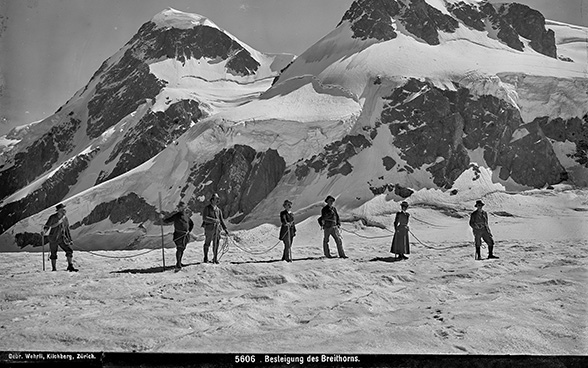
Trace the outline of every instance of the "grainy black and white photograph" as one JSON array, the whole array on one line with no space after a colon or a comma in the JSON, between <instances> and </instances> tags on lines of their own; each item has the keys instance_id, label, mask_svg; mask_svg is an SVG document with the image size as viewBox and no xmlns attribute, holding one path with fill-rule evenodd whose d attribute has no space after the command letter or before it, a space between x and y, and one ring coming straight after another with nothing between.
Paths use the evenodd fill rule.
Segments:
<instances>
[{"instance_id":1,"label":"grainy black and white photograph","mask_svg":"<svg viewBox=\"0 0 588 368\"><path fill-rule=\"evenodd\" d=\"M292 366L296 365L367 366L365 356L378 357L379 364L418 366L401 357L568 357L557 366L581 366L588 352L588 2L584 0L1 0L0 11L0 349L5 364L39 360L95 359L94 353L229 354L227 364ZM533 366L553 366L539 359Z\"/></svg>"}]
</instances>

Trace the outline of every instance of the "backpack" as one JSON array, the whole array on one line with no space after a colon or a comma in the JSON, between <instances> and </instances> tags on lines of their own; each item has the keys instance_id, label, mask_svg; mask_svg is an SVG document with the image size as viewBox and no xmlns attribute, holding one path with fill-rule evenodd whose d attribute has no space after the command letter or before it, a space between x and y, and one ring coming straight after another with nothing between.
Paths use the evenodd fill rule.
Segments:
<instances>
[{"instance_id":1,"label":"backpack","mask_svg":"<svg viewBox=\"0 0 588 368\"><path fill-rule=\"evenodd\" d=\"M317 220L319 225L322 227L323 227L323 221L322 217L319 217Z\"/></svg>"}]
</instances>

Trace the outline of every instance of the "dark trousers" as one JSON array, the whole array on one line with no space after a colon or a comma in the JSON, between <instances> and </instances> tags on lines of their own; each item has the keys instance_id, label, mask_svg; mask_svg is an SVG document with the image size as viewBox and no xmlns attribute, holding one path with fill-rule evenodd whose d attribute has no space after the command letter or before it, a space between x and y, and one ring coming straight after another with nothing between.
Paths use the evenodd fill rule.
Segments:
<instances>
[{"instance_id":1,"label":"dark trousers","mask_svg":"<svg viewBox=\"0 0 588 368\"><path fill-rule=\"evenodd\" d=\"M73 250L69 242L65 242L63 239L59 239L59 240L51 242L50 243L49 248L50 246L50 259L55 260L59 257L57 255L58 247L60 247L65 251L67 259L71 259L73 256Z\"/></svg>"},{"instance_id":2,"label":"dark trousers","mask_svg":"<svg viewBox=\"0 0 588 368\"><path fill-rule=\"evenodd\" d=\"M475 229L473 230L474 236L474 240L476 252L477 256L478 255L480 254L480 250L482 243L482 239L488 246L490 256L493 252L494 241L492 235L487 229L483 228L484 229Z\"/></svg>"},{"instance_id":3,"label":"dark trousers","mask_svg":"<svg viewBox=\"0 0 588 368\"><path fill-rule=\"evenodd\" d=\"M179 250L184 251L190 239L190 237L189 233L185 232L174 232L173 237L174 235L174 242L176 245L177 250Z\"/></svg>"},{"instance_id":4,"label":"dark trousers","mask_svg":"<svg viewBox=\"0 0 588 368\"><path fill-rule=\"evenodd\" d=\"M292 261L292 251L291 253L292 247L293 237L292 237L288 234L286 234L283 238L282 240L284 244L284 249L283 253L282 260L288 261Z\"/></svg>"},{"instance_id":5,"label":"dark trousers","mask_svg":"<svg viewBox=\"0 0 588 368\"><path fill-rule=\"evenodd\" d=\"M204 256L207 260L208 254L211 242L213 247L213 260L217 260L218 249L220 241L220 230L218 226L210 227L205 228Z\"/></svg>"},{"instance_id":6,"label":"dark trousers","mask_svg":"<svg viewBox=\"0 0 588 368\"><path fill-rule=\"evenodd\" d=\"M345 253L344 251L342 242L338 227L335 226L331 227L324 227L324 233L323 248L325 256L330 257L330 252L328 242L329 244L329 237L333 237L337 246L339 257L345 257Z\"/></svg>"}]
</instances>

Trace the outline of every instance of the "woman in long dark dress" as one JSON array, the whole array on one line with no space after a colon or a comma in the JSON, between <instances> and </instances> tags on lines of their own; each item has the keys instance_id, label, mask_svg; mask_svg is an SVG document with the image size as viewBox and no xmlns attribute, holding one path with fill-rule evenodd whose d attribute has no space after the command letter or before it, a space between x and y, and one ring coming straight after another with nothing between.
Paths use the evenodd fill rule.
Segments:
<instances>
[{"instance_id":1,"label":"woman in long dark dress","mask_svg":"<svg viewBox=\"0 0 588 368\"><path fill-rule=\"evenodd\" d=\"M280 230L279 239L284 242L284 250L282 260L288 262L292 262L292 256L291 251L293 239L295 235L296 231L293 214L291 211L292 202L286 199L283 204L284 210L280 214L281 227Z\"/></svg>"},{"instance_id":2,"label":"woman in long dark dress","mask_svg":"<svg viewBox=\"0 0 588 368\"><path fill-rule=\"evenodd\" d=\"M408 203L404 201L401 204L401 211L396 213L394 224L395 232L393 237L391 249L391 253L395 253L401 261L409 258L404 255L406 254L410 254L409 237L409 228L408 224L410 215L406 210L408 209Z\"/></svg>"}]
</instances>

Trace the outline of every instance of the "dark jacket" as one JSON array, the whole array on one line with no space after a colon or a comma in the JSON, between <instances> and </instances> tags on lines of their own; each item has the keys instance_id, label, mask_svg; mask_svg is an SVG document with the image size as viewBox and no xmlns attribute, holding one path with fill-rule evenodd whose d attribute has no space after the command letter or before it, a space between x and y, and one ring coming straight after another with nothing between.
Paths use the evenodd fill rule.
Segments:
<instances>
[{"instance_id":1,"label":"dark jacket","mask_svg":"<svg viewBox=\"0 0 588 368\"><path fill-rule=\"evenodd\" d=\"M219 220L219 224L222 226L223 230L227 231L227 228L224 222L224 218L223 217L222 212L219 207L214 207L211 203L204 208L202 215L203 223L202 225L205 229L212 230L217 222L214 220Z\"/></svg>"},{"instance_id":2,"label":"dark jacket","mask_svg":"<svg viewBox=\"0 0 588 368\"><path fill-rule=\"evenodd\" d=\"M288 232L291 238L295 237L296 229L294 221L294 217L292 213L284 209L280 214L281 228L280 227L279 239L282 241Z\"/></svg>"},{"instance_id":3,"label":"dark jacket","mask_svg":"<svg viewBox=\"0 0 588 368\"><path fill-rule=\"evenodd\" d=\"M472 228L474 231L479 230L485 230L489 232L491 232L490 231L488 223L488 216L486 212L480 209L477 209L477 210L471 213L470 218L469 224Z\"/></svg>"},{"instance_id":4,"label":"dark jacket","mask_svg":"<svg viewBox=\"0 0 588 368\"><path fill-rule=\"evenodd\" d=\"M410 215L409 213L400 211L401 212L397 212L395 218L394 223L394 227L397 231L399 227L406 229L408 226Z\"/></svg>"},{"instance_id":5,"label":"dark jacket","mask_svg":"<svg viewBox=\"0 0 588 368\"><path fill-rule=\"evenodd\" d=\"M50 229L49 238L50 243L54 243L62 241L67 244L72 244L72 239L71 234L69 228L69 224L68 220L66 216L59 213L53 213L48 219L44 227L45 230Z\"/></svg>"},{"instance_id":6,"label":"dark jacket","mask_svg":"<svg viewBox=\"0 0 588 368\"><path fill-rule=\"evenodd\" d=\"M341 225L339 216L335 207L326 205L322 209L321 214L320 223L324 228L328 228Z\"/></svg>"},{"instance_id":7,"label":"dark jacket","mask_svg":"<svg viewBox=\"0 0 588 368\"><path fill-rule=\"evenodd\" d=\"M163 219L163 222L167 224L172 223L174 224L174 232L179 233L187 233L191 232L194 226L194 223L189 216L189 215L182 211L176 212L167 216L167 217Z\"/></svg>"}]
</instances>

